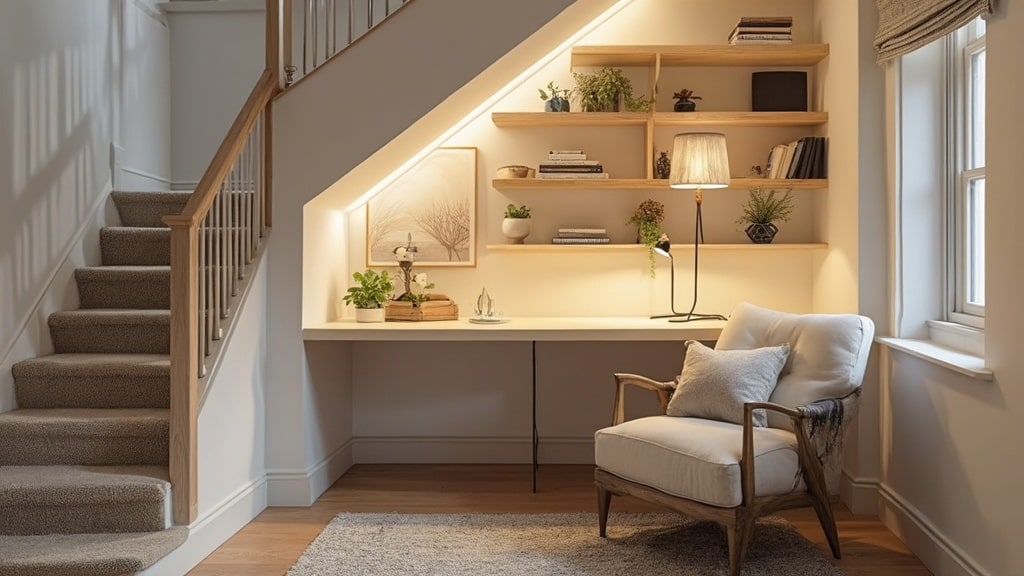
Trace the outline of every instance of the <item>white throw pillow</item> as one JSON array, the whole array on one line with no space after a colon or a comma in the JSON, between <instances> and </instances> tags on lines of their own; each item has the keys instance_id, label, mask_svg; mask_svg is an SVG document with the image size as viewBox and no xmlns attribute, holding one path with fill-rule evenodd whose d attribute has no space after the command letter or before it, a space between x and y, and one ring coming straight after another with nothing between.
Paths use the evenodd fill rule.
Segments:
<instances>
[{"instance_id":1,"label":"white throw pillow","mask_svg":"<svg viewBox=\"0 0 1024 576\"><path fill-rule=\"evenodd\" d=\"M686 341L686 352L679 382L666 410L668 416L690 416L743 424L744 403L768 401L778 381L779 375L786 363L790 348L788 344L745 350L717 350L706 347L697 340ZM767 425L767 419L763 410L756 410L753 415L753 425L763 427Z\"/></svg>"}]
</instances>

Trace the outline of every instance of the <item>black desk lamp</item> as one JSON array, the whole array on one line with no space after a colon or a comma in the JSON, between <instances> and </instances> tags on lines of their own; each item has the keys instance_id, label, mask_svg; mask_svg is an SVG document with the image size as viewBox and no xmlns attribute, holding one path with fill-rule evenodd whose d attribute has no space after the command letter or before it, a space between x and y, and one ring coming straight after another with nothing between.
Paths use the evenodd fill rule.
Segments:
<instances>
[{"instance_id":1,"label":"black desk lamp","mask_svg":"<svg viewBox=\"0 0 1024 576\"><path fill-rule=\"evenodd\" d=\"M667 235L662 234L658 241L652 249L658 255L670 258L670 304L671 314L652 315L650 319L674 318L687 316L687 314L676 312L674 305L674 296L675 292L674 285L674 259L670 251L670 241Z\"/></svg>"},{"instance_id":2,"label":"black desk lamp","mask_svg":"<svg viewBox=\"0 0 1024 576\"><path fill-rule=\"evenodd\" d=\"M672 262L672 314L658 317L669 317L671 322L686 322L694 320L727 320L724 316L717 314L703 314L695 312L698 296L699 258L699 246L703 241L702 214L701 210L703 189L727 188L730 182L728 157L725 136L720 133L699 132L675 134L669 181L670 187L674 189L691 189L695 190L696 216L694 246L694 278L693 301L689 313L676 313L674 307L674 259ZM667 237L663 252L656 246L654 251L669 255Z\"/></svg>"}]
</instances>

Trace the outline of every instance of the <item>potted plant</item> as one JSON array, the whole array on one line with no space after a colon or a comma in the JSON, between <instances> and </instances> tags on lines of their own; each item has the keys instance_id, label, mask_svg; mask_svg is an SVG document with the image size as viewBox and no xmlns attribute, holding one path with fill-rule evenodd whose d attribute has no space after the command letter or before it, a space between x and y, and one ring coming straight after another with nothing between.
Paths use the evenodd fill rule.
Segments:
<instances>
[{"instance_id":1,"label":"potted plant","mask_svg":"<svg viewBox=\"0 0 1024 576\"><path fill-rule=\"evenodd\" d=\"M653 248L657 243L662 233L660 226L665 216L663 203L648 198L638 206L628 221L629 224L637 225L637 243L647 245L651 276L654 277L656 263Z\"/></svg>"},{"instance_id":2,"label":"potted plant","mask_svg":"<svg viewBox=\"0 0 1024 576\"><path fill-rule=\"evenodd\" d=\"M570 104L569 99L571 95L571 89L561 89L552 81L547 85L546 90L542 88L538 89L541 99L545 101L545 111L550 112L570 112Z\"/></svg>"},{"instance_id":3,"label":"potted plant","mask_svg":"<svg viewBox=\"0 0 1024 576\"><path fill-rule=\"evenodd\" d=\"M702 99L700 96L694 95L692 90L687 89L683 89L674 93L673 98L677 100L674 106L674 111L679 112L683 112L694 111L697 104L693 101Z\"/></svg>"},{"instance_id":4,"label":"potted plant","mask_svg":"<svg viewBox=\"0 0 1024 576\"><path fill-rule=\"evenodd\" d=\"M511 203L507 205L502 223L502 231L512 244L523 244L526 236L528 236L531 230L530 221L530 208L524 205L517 207Z\"/></svg>"},{"instance_id":5,"label":"potted plant","mask_svg":"<svg viewBox=\"0 0 1024 576\"><path fill-rule=\"evenodd\" d=\"M631 82L619 68L605 67L594 73L572 72L576 86L574 92L582 110L586 112L596 112L619 111L623 104L627 110L636 112L649 111L652 102L642 95L638 98L634 97Z\"/></svg>"},{"instance_id":6,"label":"potted plant","mask_svg":"<svg viewBox=\"0 0 1024 576\"><path fill-rule=\"evenodd\" d=\"M356 309L355 316L357 322L383 322L385 318L384 304L390 299L394 286L391 276L385 272L378 273L370 268L363 272L353 272L353 278L360 284L349 287L343 298L344 303L354 305Z\"/></svg>"},{"instance_id":7,"label":"potted plant","mask_svg":"<svg viewBox=\"0 0 1024 576\"><path fill-rule=\"evenodd\" d=\"M750 189L750 197L743 207L743 214L736 220L736 224L741 225L746 224L745 232L753 243L771 243L778 229L775 223L788 221L794 207L794 202L789 188L779 197L779 191L758 186Z\"/></svg>"}]
</instances>

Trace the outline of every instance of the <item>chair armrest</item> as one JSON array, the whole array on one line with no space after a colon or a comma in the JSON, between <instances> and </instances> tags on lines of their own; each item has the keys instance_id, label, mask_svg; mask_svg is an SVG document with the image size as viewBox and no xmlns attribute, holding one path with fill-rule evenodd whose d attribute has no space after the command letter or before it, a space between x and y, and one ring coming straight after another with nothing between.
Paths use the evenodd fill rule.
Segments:
<instances>
[{"instance_id":1,"label":"chair armrest","mask_svg":"<svg viewBox=\"0 0 1024 576\"><path fill-rule=\"evenodd\" d=\"M861 391L859 387L844 398L828 398L795 408L771 402L750 402L744 404L741 468L742 491L744 504L752 503L754 495L755 475L753 440L753 411L759 409L771 410L787 416L791 419L797 440L797 452L801 471L809 491L819 492L823 498L827 498L827 488L823 467L824 461L841 442L844 422L848 415L845 406L859 397ZM811 443L812 438L819 441L820 451ZM819 436L819 432L824 432L824 436Z\"/></svg>"},{"instance_id":2,"label":"chair armrest","mask_svg":"<svg viewBox=\"0 0 1024 576\"><path fill-rule=\"evenodd\" d=\"M625 398L625 389L627 384L653 391L657 394L662 411L666 409L670 398L676 386L676 381L658 381L641 375L626 373L614 373L616 387L613 410L612 425L616 425L625 421Z\"/></svg>"}]
</instances>

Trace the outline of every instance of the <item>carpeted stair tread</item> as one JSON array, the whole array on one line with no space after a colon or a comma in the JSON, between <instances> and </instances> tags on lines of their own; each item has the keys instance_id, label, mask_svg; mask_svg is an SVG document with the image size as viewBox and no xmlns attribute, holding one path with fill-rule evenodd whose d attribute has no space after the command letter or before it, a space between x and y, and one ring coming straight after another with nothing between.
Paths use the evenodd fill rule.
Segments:
<instances>
[{"instance_id":1,"label":"carpeted stair tread","mask_svg":"<svg viewBox=\"0 0 1024 576\"><path fill-rule=\"evenodd\" d=\"M11 535L99 532L136 532L162 530L168 526L166 512L170 489L167 468L163 466L0 466L0 534Z\"/></svg>"},{"instance_id":2,"label":"carpeted stair tread","mask_svg":"<svg viewBox=\"0 0 1024 576\"><path fill-rule=\"evenodd\" d=\"M141 192L115 191L111 194L124 226L166 228L161 218L166 215L181 214L191 196L191 192Z\"/></svg>"},{"instance_id":3,"label":"carpeted stair tread","mask_svg":"<svg viewBox=\"0 0 1024 576\"><path fill-rule=\"evenodd\" d=\"M50 315L48 320L55 351L59 353L126 353L163 354L169 353L170 327L170 310L87 309L76 310L56 312Z\"/></svg>"},{"instance_id":4,"label":"carpeted stair tread","mask_svg":"<svg viewBox=\"0 0 1024 576\"><path fill-rule=\"evenodd\" d=\"M100 267L83 267L75 270L81 308L86 309L106 308L135 309L170 309L170 266L102 266Z\"/></svg>"},{"instance_id":5,"label":"carpeted stair tread","mask_svg":"<svg viewBox=\"0 0 1024 576\"><path fill-rule=\"evenodd\" d=\"M52 354L19 362L12 367L17 405L22 408L167 408L169 404L169 386L170 364L169 356L164 354Z\"/></svg>"},{"instance_id":6,"label":"carpeted stair tread","mask_svg":"<svg viewBox=\"0 0 1024 576\"><path fill-rule=\"evenodd\" d=\"M168 409L100 409L60 408L56 409L19 409L0 414L0 466L39 465L112 465L135 464L166 465L168 457Z\"/></svg>"},{"instance_id":7,"label":"carpeted stair tread","mask_svg":"<svg viewBox=\"0 0 1024 576\"><path fill-rule=\"evenodd\" d=\"M0 536L0 576L123 576L144 570L182 544L188 536L188 527L176 527L156 532L117 534L62 534L39 536Z\"/></svg>"},{"instance_id":8,"label":"carpeted stair tread","mask_svg":"<svg viewBox=\"0 0 1024 576\"><path fill-rule=\"evenodd\" d=\"M100 235L102 259L103 264L108 266L119 265L136 265L140 266L169 265L170 261L170 230L166 228L152 228L113 226L101 228Z\"/></svg>"}]
</instances>

